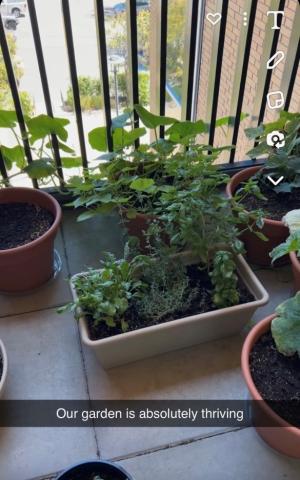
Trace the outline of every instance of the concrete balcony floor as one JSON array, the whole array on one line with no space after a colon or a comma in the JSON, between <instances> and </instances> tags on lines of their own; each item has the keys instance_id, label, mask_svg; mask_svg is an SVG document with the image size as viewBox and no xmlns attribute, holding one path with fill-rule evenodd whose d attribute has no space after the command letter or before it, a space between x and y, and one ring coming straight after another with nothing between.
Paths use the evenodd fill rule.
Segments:
<instances>
[{"instance_id":1,"label":"concrete balcony floor","mask_svg":"<svg viewBox=\"0 0 300 480\"><path fill-rule=\"evenodd\" d=\"M62 228L57 240L57 248L63 260L63 269L58 279L32 294L24 296L0 296L0 335L6 346L9 359L8 379L5 399L88 399L146 399L245 399L247 393L240 369L240 356L243 334L156 357L107 371L103 370L91 352L81 345L76 322L71 314L57 315L56 308L72 299L66 278L91 266L97 266L104 251L122 253L122 233L116 217L104 217L78 224L74 211L66 211ZM118 460L136 480L197 479L216 480L252 480L256 477L260 480L279 479L296 480L300 479L300 462L277 454L262 442L253 428L114 428L26 428L0 429L0 480L56 479L58 472L70 465L84 460L97 458ZM292 280L289 266L274 270L255 268L257 274L269 292L271 299L268 305L258 311L255 316L256 322L273 311L275 306L292 294Z\"/></svg>"}]
</instances>

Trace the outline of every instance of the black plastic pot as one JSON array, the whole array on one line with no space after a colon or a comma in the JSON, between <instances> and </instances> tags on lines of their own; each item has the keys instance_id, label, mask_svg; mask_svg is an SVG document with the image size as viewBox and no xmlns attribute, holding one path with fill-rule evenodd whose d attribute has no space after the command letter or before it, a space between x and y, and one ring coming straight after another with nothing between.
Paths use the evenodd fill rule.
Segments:
<instances>
[{"instance_id":1,"label":"black plastic pot","mask_svg":"<svg viewBox=\"0 0 300 480\"><path fill-rule=\"evenodd\" d=\"M87 475L87 479L90 480L88 476L89 475L93 474L101 476L101 475L105 476L105 480L134 480L121 466L105 461L91 461L89 462L85 462L74 466L70 468L60 475L57 480L77 480L77 476L73 477L76 475ZM84 476L82 480L85 480Z\"/></svg>"}]
</instances>

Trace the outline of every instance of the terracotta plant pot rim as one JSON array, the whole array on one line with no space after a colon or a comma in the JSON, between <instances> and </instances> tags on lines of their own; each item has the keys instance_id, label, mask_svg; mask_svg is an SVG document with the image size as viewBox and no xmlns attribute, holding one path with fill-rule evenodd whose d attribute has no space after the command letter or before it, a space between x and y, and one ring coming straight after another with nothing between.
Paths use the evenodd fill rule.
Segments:
<instances>
[{"instance_id":1,"label":"terracotta plant pot rim","mask_svg":"<svg viewBox=\"0 0 300 480\"><path fill-rule=\"evenodd\" d=\"M49 202L53 205L55 213L54 214L54 221L50 228L42 235L36 239L24 245L4 250L0 250L0 258L3 254L3 256L14 255L14 254L24 252L36 246L52 235L59 227L61 221L62 215L61 208L59 204L49 193L43 192L39 190L35 190L36 194L48 199ZM23 187L9 187L4 189L6 191L12 191L14 190L32 193L33 188ZM27 203L25 202L19 202L22 203Z\"/></svg>"},{"instance_id":2,"label":"terracotta plant pot rim","mask_svg":"<svg viewBox=\"0 0 300 480\"><path fill-rule=\"evenodd\" d=\"M300 274L300 260L296 253L297 252L290 252L289 254L292 265L299 271Z\"/></svg>"},{"instance_id":3,"label":"terracotta plant pot rim","mask_svg":"<svg viewBox=\"0 0 300 480\"><path fill-rule=\"evenodd\" d=\"M246 171L242 170L234 175L227 185L226 188L226 192L229 197L232 198L234 193L232 186L233 182L233 179L237 179L240 176L242 176L242 173ZM285 227L284 223L280 220L273 220L269 218L265 217L263 219L265 223L271 225L279 227ZM254 166L252 167L248 167L246 170L249 174L249 178L254 175L257 171L262 170L262 167L258 166ZM239 184L246 180L247 179L241 181Z\"/></svg>"},{"instance_id":4,"label":"terracotta plant pot rim","mask_svg":"<svg viewBox=\"0 0 300 480\"><path fill-rule=\"evenodd\" d=\"M0 395L6 381L7 374L8 368L8 362L6 350L3 343L1 339L0 340L0 351L2 359L3 367L2 375L0 379Z\"/></svg>"},{"instance_id":5,"label":"terracotta plant pot rim","mask_svg":"<svg viewBox=\"0 0 300 480\"><path fill-rule=\"evenodd\" d=\"M261 407L269 417L271 417L275 424L280 427L284 427L289 429L292 433L298 436L300 441L300 429L292 425L286 421L272 410L262 397L257 389L252 377L250 370L250 364L249 359L250 353L254 345L259 338L270 329L271 321L277 316L274 314L267 317L254 326L247 336L243 345L241 357L242 372L246 383L251 395L254 400L262 401Z\"/></svg>"}]
</instances>

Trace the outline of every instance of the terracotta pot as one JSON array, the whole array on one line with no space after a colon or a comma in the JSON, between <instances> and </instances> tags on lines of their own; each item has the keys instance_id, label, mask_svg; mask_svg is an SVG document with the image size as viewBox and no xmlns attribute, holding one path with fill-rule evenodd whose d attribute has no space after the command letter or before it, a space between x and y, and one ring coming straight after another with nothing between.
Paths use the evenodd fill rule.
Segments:
<instances>
[{"instance_id":1,"label":"terracotta pot","mask_svg":"<svg viewBox=\"0 0 300 480\"><path fill-rule=\"evenodd\" d=\"M294 279L294 283L295 291L300 291L300 262L295 252L291 252L289 255L292 266L293 275Z\"/></svg>"},{"instance_id":2,"label":"terracotta pot","mask_svg":"<svg viewBox=\"0 0 300 480\"><path fill-rule=\"evenodd\" d=\"M8 366L8 363L6 351L3 343L0 338L0 355L2 359L2 364L3 368L2 370L2 374L0 377L0 397L1 399L3 395L6 382Z\"/></svg>"},{"instance_id":3,"label":"terracotta pot","mask_svg":"<svg viewBox=\"0 0 300 480\"><path fill-rule=\"evenodd\" d=\"M250 320L257 308L266 304L270 298L262 285L241 255L236 257L237 270L244 283L254 296L253 300L246 303L176 319L163 323L146 327L98 340L90 340L87 320L83 314L79 321L80 332L83 343L89 348L94 351L103 368L107 369L171 351L238 334ZM75 279L82 274L77 274L71 278L71 287L74 300L78 299L75 287ZM185 264L185 254L180 255Z\"/></svg>"},{"instance_id":4,"label":"terracotta pot","mask_svg":"<svg viewBox=\"0 0 300 480\"><path fill-rule=\"evenodd\" d=\"M54 254L54 240L60 224L62 214L60 206L56 200L47 193L31 188L21 188L4 188L0 190L0 203L25 203L34 204L44 208L51 212L54 217L54 222L48 231L40 237L33 241L23 246L5 250L0 250L0 291L10 293L25 292L33 289L41 285L50 279L53 274Z\"/></svg>"},{"instance_id":5,"label":"terracotta pot","mask_svg":"<svg viewBox=\"0 0 300 480\"><path fill-rule=\"evenodd\" d=\"M300 459L300 429L291 425L274 412L267 403L263 400L254 383L251 375L249 361L249 356L252 349L257 340L265 333L269 331L271 326L271 322L275 315L271 315L258 323L249 333L244 343L242 351L241 362L242 372L248 388L250 392L252 399L260 402L255 404L253 421L256 429L259 434L270 446L278 451L291 457ZM269 427L257 426L262 424L267 425L273 425Z\"/></svg>"},{"instance_id":6,"label":"terracotta pot","mask_svg":"<svg viewBox=\"0 0 300 480\"><path fill-rule=\"evenodd\" d=\"M133 480L131 476L120 466L116 464L110 462L104 461L91 461L89 462L85 462L74 466L70 468L58 477L57 480L73 480L74 475L82 475L86 474L88 476L85 478L90 478L90 475L93 474L101 476L105 476L105 478L115 480Z\"/></svg>"},{"instance_id":7,"label":"terracotta pot","mask_svg":"<svg viewBox=\"0 0 300 480\"><path fill-rule=\"evenodd\" d=\"M268 218L264 218L264 225L262 230L260 230L269 240L267 243L259 239L254 233L248 232L243 233L241 237L245 245L248 260L254 264L262 266L270 266L271 264L270 252L277 246L286 240L289 235L289 231L282 221L272 220ZM241 183L247 181L252 176L260 170L260 167L250 167L239 172L233 176L227 186L226 191L229 197L232 197L235 192L239 187ZM275 262L276 265L282 265L288 263L288 255Z\"/></svg>"},{"instance_id":8,"label":"terracotta pot","mask_svg":"<svg viewBox=\"0 0 300 480\"><path fill-rule=\"evenodd\" d=\"M148 215L140 213L137 213L136 217L132 219L128 219L126 215L128 209L120 208L120 214L122 222L127 231L129 236L134 236L138 238L140 242L140 246L142 251L146 251L146 244L145 237L143 232L147 231L150 223L154 221L158 221L157 217L153 215ZM167 235L163 234L162 238L167 244L169 241ZM159 223L162 225L162 222Z\"/></svg>"},{"instance_id":9,"label":"terracotta pot","mask_svg":"<svg viewBox=\"0 0 300 480\"><path fill-rule=\"evenodd\" d=\"M135 218L129 219L126 214L127 214L127 209L121 207L120 212L122 222L127 230L129 236L135 236L140 239L141 242L144 242L145 240L143 233L143 231L147 231L150 222L156 218L154 216L138 213Z\"/></svg>"}]
</instances>

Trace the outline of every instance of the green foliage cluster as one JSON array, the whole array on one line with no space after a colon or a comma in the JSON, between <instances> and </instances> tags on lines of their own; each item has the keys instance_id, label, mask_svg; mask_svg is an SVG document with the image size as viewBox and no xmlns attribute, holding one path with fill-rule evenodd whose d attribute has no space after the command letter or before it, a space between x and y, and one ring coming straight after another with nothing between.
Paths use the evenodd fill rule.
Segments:
<instances>
[{"instance_id":1,"label":"green foliage cluster","mask_svg":"<svg viewBox=\"0 0 300 480\"><path fill-rule=\"evenodd\" d=\"M0 179L0 183L8 183L12 177L25 172L30 178L40 180L46 183L49 178L55 183L59 177L54 159L54 155L52 139L52 134L56 135L58 139L58 145L61 152L61 160L63 168L71 168L81 166L81 158L75 156L75 151L65 143L68 138L68 133L66 127L70 122L62 118L53 118L46 115L39 115L35 117L25 116L25 121L27 132L27 139L30 145L33 159L33 163L28 163L26 156L22 138L19 133L17 119L15 111L0 110L0 129L10 129L17 143L12 147L0 143L0 149L8 173L13 167L17 167L17 173L10 175L8 180Z\"/></svg>"},{"instance_id":2,"label":"green foliage cluster","mask_svg":"<svg viewBox=\"0 0 300 480\"><path fill-rule=\"evenodd\" d=\"M276 193L290 193L295 189L300 188L300 114L281 111L277 121L266 124L262 124L256 128L246 129L246 133L249 139L258 141L258 145L248 152L251 159L261 155L267 155L267 162L257 176L260 185L265 184L269 188L273 188ZM275 130L285 133L285 146L278 148L267 145L267 135ZM270 174L276 178L284 176L284 180L279 185L272 187L269 181L265 180Z\"/></svg>"},{"instance_id":3,"label":"green foliage cluster","mask_svg":"<svg viewBox=\"0 0 300 480\"><path fill-rule=\"evenodd\" d=\"M276 308L276 316L272 321L271 330L274 341L279 352L286 356L291 356L297 353L300 358L300 291L292 298L287 300Z\"/></svg>"},{"instance_id":4,"label":"green foliage cluster","mask_svg":"<svg viewBox=\"0 0 300 480\"><path fill-rule=\"evenodd\" d=\"M103 108L103 98L101 84L99 79L88 76L79 76L78 81L81 103L81 107L83 111L95 110ZM149 105L150 99L150 77L148 72L141 71L138 75L139 85L139 99L141 105ZM129 94L128 90L127 73L126 71L122 71L117 73L117 84L120 104L121 103L128 105ZM64 107L74 112L74 103L72 86L69 86L66 95L66 99L64 103ZM114 100L114 79L112 75L110 75L111 92Z\"/></svg>"},{"instance_id":5,"label":"green foliage cluster","mask_svg":"<svg viewBox=\"0 0 300 480\"><path fill-rule=\"evenodd\" d=\"M290 234L286 241L279 245L274 248L270 253L271 258L273 263L278 259L294 251L300 257L300 210L294 210L287 213L283 219L285 224L287 225L290 231Z\"/></svg>"},{"instance_id":6,"label":"green foliage cluster","mask_svg":"<svg viewBox=\"0 0 300 480\"><path fill-rule=\"evenodd\" d=\"M239 300L238 288L238 277L236 273L236 266L231 252L227 251L217 251L213 259L213 267L210 274L214 290L213 301L216 306L224 307L238 304Z\"/></svg>"},{"instance_id":7,"label":"green foliage cluster","mask_svg":"<svg viewBox=\"0 0 300 480\"><path fill-rule=\"evenodd\" d=\"M95 326L104 321L108 327L113 327L120 326L123 332L129 328L125 318L125 314L129 306L129 302L135 298L140 296L144 286L138 276L139 256L131 261L124 259L118 260L110 253L108 253L99 270L89 270L87 274L80 275L76 277L74 284L78 297L77 301L68 305L59 310L70 309L77 312L79 308L81 313L91 317Z\"/></svg>"},{"instance_id":8,"label":"green foliage cluster","mask_svg":"<svg viewBox=\"0 0 300 480\"><path fill-rule=\"evenodd\" d=\"M158 322L166 316L170 316L177 311L181 311L189 306L197 294L197 289L189 290L189 280L186 268L180 260L172 255L173 250L161 240L161 228L155 223L150 226L148 233L147 254L141 254L133 239L131 243L126 245L123 259L117 260L113 254L107 254L99 270L90 270L85 274L78 275L73 282L78 297L76 301L64 306L58 311L73 310L78 315L83 314L89 317L95 327L101 322L105 322L108 327L120 327L124 333L128 330L128 323L126 317L127 310L132 307L136 313L147 325L147 321Z\"/></svg>"},{"instance_id":9,"label":"green foliage cluster","mask_svg":"<svg viewBox=\"0 0 300 480\"><path fill-rule=\"evenodd\" d=\"M186 267L180 259L172 254L172 249L163 242L162 237L162 230L157 222L153 222L146 233L147 241L147 257L145 257L142 274L142 280L146 289L145 294L140 297L135 304L136 310L139 317L145 320L151 320L158 323L164 318L169 317L179 311L187 310L198 293L198 288L189 289L189 280Z\"/></svg>"},{"instance_id":10,"label":"green foliage cluster","mask_svg":"<svg viewBox=\"0 0 300 480\"><path fill-rule=\"evenodd\" d=\"M199 178L202 170L202 175L209 176L204 171L211 170L216 174L217 168L213 163L221 151L227 147L215 148L197 143L197 137L207 133L209 126L202 121L192 122L188 121L180 122L173 118L154 115L139 105L135 108L143 124L154 132L155 141L148 145L142 144L136 149L131 148L136 140L144 136L146 132L146 128L133 128L132 112L128 111L113 121L112 135L114 151L107 154L107 133L105 127L96 128L89 133L89 141L92 148L103 153L98 167L89 170L85 178L74 177L70 182L70 187L76 196L75 207L85 207L89 210L78 218L84 220L100 213L106 213L117 207L126 207L128 218L134 218L138 212L149 214L154 214L155 206L163 193L175 193L178 189L190 184L191 180ZM166 140L158 139L158 130L161 125L166 126ZM230 122L230 117L218 120L217 125Z\"/></svg>"},{"instance_id":11,"label":"green foliage cluster","mask_svg":"<svg viewBox=\"0 0 300 480\"><path fill-rule=\"evenodd\" d=\"M88 110L101 109L103 106L103 102L101 84L99 79L93 78L89 76L79 76L78 81L80 96L81 103L81 107L83 111ZM67 91L65 104L69 109L74 110L74 106L73 91L70 85Z\"/></svg>"},{"instance_id":12,"label":"green foliage cluster","mask_svg":"<svg viewBox=\"0 0 300 480\"><path fill-rule=\"evenodd\" d=\"M138 105L135 109L146 128L152 129L156 141L148 145L142 145L136 149L130 148L134 141L145 134L145 128L126 129L131 123L131 111L114 120L113 126L113 136L114 152L104 155L104 161L95 169L82 178L76 177L71 180L70 185L76 198L72 205L76 207L84 207L88 210L79 216L78 220L84 220L100 213L106 213L115 208L125 208L128 219L136 218L137 213L144 213L159 218L170 241L171 246L178 251L189 250L196 254L202 266L209 272L213 271L214 297L217 306L221 307L236 303L238 296L235 284L228 297L228 284L222 277L227 274L232 282L235 278L233 273L229 275L230 268L233 264L233 255L243 253L243 245L239 238L242 228L248 228L264 240L267 240L260 231L263 225L263 212L259 211L246 212L241 201L249 194L261 195L256 182L251 179L232 199L225 198L220 189L228 182L229 177L223 174L214 163L220 152L227 147L217 148L198 143L199 136L207 133L209 126L200 120L196 122L186 121L180 122L172 118L154 115ZM107 149L106 128L98 128L90 132L89 139L92 147L104 153ZM166 127L165 140L158 139L158 128L162 125ZM232 253L217 256L215 266L213 261L217 251L224 251L224 244ZM231 118L222 118L217 121L217 127L231 122Z\"/></svg>"}]
</instances>

